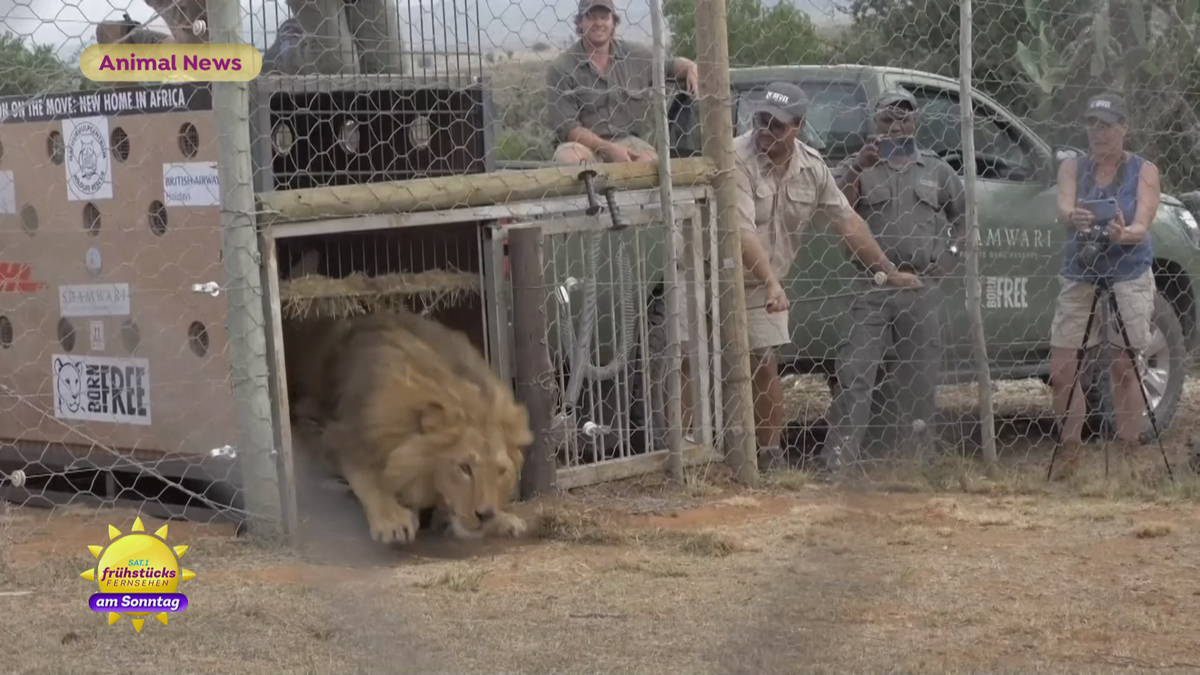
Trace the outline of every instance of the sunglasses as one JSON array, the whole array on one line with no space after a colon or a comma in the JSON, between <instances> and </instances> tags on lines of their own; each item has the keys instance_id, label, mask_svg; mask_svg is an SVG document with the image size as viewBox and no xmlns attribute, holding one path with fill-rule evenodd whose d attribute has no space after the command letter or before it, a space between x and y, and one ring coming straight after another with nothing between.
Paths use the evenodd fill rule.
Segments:
<instances>
[{"instance_id":1,"label":"sunglasses","mask_svg":"<svg viewBox=\"0 0 1200 675\"><path fill-rule=\"evenodd\" d=\"M756 129L768 129L774 132L785 133L791 126L769 113L761 112L752 115L752 123Z\"/></svg>"},{"instance_id":2,"label":"sunglasses","mask_svg":"<svg viewBox=\"0 0 1200 675\"><path fill-rule=\"evenodd\" d=\"M915 111L901 108L888 108L876 114L879 122L886 124L905 121L915 116Z\"/></svg>"}]
</instances>

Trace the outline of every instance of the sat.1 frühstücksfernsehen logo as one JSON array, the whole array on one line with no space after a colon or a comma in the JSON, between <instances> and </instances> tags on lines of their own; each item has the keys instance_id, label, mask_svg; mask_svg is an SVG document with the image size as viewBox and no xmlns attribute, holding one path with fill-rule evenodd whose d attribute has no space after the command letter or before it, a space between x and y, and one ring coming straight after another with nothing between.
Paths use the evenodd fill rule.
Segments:
<instances>
[{"instance_id":1,"label":"sat.1 fr\u00fchst\u00fccksfernsehen logo","mask_svg":"<svg viewBox=\"0 0 1200 675\"><path fill-rule=\"evenodd\" d=\"M109 526L110 543L106 546L88 546L89 550L97 559L96 567L82 572L82 578L99 583L99 591L90 596L89 607L93 612L107 612L109 625L115 624L124 616L129 616L136 631L141 632L146 617L151 615L166 626L169 613L181 612L187 608L188 602L184 594L177 592L180 584L195 577L194 573L181 567L178 560L189 548L185 545L170 547L166 542L167 524L151 535L146 533L139 517L133 525L130 534L123 534L113 526Z\"/></svg>"}]
</instances>

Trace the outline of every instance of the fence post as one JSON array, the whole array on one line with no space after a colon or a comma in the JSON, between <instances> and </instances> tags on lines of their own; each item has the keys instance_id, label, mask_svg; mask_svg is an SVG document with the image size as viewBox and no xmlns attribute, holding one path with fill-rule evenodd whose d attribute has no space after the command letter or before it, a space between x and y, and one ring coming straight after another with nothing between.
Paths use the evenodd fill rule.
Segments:
<instances>
[{"instance_id":1,"label":"fence post","mask_svg":"<svg viewBox=\"0 0 1200 675\"><path fill-rule=\"evenodd\" d=\"M682 233L675 216L673 205L673 184L670 165L670 135L667 116L668 105L665 76L666 60L666 46L664 40L661 0L651 0L651 9L653 41L653 81L657 102L653 110L656 133L662 216L666 231L664 258L664 304L666 341L668 346L666 388L668 468L673 479L682 482L684 478L684 466L682 452L682 411L680 330L679 323L680 291L678 281L678 255Z\"/></svg>"},{"instance_id":2,"label":"fence post","mask_svg":"<svg viewBox=\"0 0 1200 675\"><path fill-rule=\"evenodd\" d=\"M733 470L738 481L751 486L757 485L759 479L746 319L746 308L740 236L735 219L737 182L734 175L733 132L728 54L728 39L725 0L697 0L695 12L697 59L699 74L699 100L703 154L712 160L716 170L712 183L715 195L719 260L713 261L717 271L719 290L719 312L716 318L720 325L722 397L724 412L723 444L727 463Z\"/></svg>"},{"instance_id":3,"label":"fence post","mask_svg":"<svg viewBox=\"0 0 1200 675\"><path fill-rule=\"evenodd\" d=\"M967 299L971 331L973 339L977 371L982 450L987 469L993 471L997 464L995 441L994 412L992 404L989 361L982 319L979 256L980 240L978 226L976 192L976 158L973 133L974 105L972 78L972 0L960 0L960 97L964 182L967 226L966 249Z\"/></svg>"},{"instance_id":4,"label":"fence post","mask_svg":"<svg viewBox=\"0 0 1200 675\"><path fill-rule=\"evenodd\" d=\"M512 291L514 362L517 398L526 406L534 441L528 450L520 481L520 497L525 500L544 495L553 495L557 490L557 469L555 451L549 437L554 405L548 387L553 371L546 342L545 293L542 254L542 231L535 227L509 229L507 233Z\"/></svg>"},{"instance_id":5,"label":"fence post","mask_svg":"<svg viewBox=\"0 0 1200 675\"><path fill-rule=\"evenodd\" d=\"M211 82L218 160L218 173L221 189L222 255L226 281L232 386L240 428L238 453L249 532L258 540L281 540L294 533L283 517L294 518L295 508L284 509L282 483L292 477L279 475L269 387L263 295L255 211L249 124L249 86L247 82ZM212 0L207 8L211 44L236 44L241 42L238 0Z\"/></svg>"}]
</instances>

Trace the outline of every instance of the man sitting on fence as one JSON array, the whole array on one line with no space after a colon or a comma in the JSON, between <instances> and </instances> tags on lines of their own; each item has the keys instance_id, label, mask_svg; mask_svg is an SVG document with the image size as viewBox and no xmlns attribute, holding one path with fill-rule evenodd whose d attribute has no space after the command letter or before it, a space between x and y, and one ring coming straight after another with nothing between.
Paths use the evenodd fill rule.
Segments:
<instances>
[{"instance_id":1,"label":"man sitting on fence","mask_svg":"<svg viewBox=\"0 0 1200 675\"><path fill-rule=\"evenodd\" d=\"M654 93L653 86L653 54L649 47L615 37L615 29L620 21L611 0L580 0L575 26L580 39L551 63L547 75L549 115L557 144L555 161L566 165L600 160L609 162L654 161L658 158L653 146L645 140ZM666 62L666 79L684 81L689 93L695 97L697 89L697 68L695 63L682 57L667 57Z\"/></svg>"}]
</instances>

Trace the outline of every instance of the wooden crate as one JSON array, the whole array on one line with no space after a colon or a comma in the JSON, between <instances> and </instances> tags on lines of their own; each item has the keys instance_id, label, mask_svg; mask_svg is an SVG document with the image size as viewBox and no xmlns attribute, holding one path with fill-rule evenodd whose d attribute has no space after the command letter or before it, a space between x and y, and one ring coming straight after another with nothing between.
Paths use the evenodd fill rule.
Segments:
<instances>
[{"instance_id":1,"label":"wooden crate","mask_svg":"<svg viewBox=\"0 0 1200 675\"><path fill-rule=\"evenodd\" d=\"M237 443L238 431L231 390L225 297L194 292L193 285L211 282L224 286L216 143L209 86L181 83L51 95L32 100L21 97L0 98L0 271L6 279L0 291L0 384L0 441L82 448L98 461L114 452L146 460L172 455L207 457L212 449Z\"/></svg>"}]
</instances>

